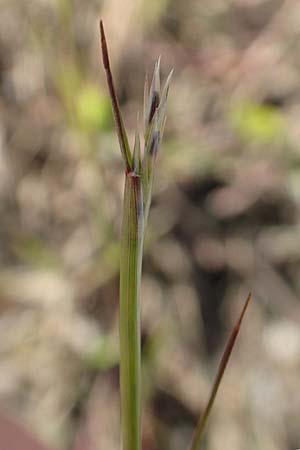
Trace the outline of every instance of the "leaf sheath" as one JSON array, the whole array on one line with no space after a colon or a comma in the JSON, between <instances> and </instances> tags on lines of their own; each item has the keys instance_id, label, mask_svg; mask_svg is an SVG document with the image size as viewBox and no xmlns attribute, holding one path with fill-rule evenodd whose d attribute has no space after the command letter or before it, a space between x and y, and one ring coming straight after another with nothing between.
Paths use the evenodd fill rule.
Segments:
<instances>
[{"instance_id":1,"label":"leaf sheath","mask_svg":"<svg viewBox=\"0 0 300 450\"><path fill-rule=\"evenodd\" d=\"M122 450L141 450L141 408L140 404L141 398L141 355L140 332L140 288L142 257L143 229L143 208L141 182L140 177L133 172L126 173L121 245L120 288L120 373L121 395L121 410Z\"/></svg>"}]
</instances>

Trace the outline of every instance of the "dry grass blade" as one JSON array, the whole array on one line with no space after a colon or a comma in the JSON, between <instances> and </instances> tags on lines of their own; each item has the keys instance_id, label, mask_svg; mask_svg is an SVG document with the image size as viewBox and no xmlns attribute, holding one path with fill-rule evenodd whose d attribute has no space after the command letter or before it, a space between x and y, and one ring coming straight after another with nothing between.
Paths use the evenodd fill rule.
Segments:
<instances>
[{"instance_id":1,"label":"dry grass blade","mask_svg":"<svg viewBox=\"0 0 300 450\"><path fill-rule=\"evenodd\" d=\"M209 399L202 415L196 427L190 448L190 450L199 450L200 446L203 436L206 424L208 419L216 397L217 393L225 371L232 352L234 346L246 311L248 306L251 299L251 293L249 293L242 310L238 320L231 333L221 359L215 381L213 386L211 392Z\"/></svg>"},{"instance_id":2,"label":"dry grass blade","mask_svg":"<svg viewBox=\"0 0 300 450\"><path fill-rule=\"evenodd\" d=\"M106 74L109 91L114 115L116 124L116 128L118 136L119 142L120 147L127 171L131 171L133 163L127 136L123 121L121 114L119 105L115 90L114 83L110 66L106 37L105 35L103 22L101 19L100 24L100 31L101 41L102 55L103 63Z\"/></svg>"}]
</instances>

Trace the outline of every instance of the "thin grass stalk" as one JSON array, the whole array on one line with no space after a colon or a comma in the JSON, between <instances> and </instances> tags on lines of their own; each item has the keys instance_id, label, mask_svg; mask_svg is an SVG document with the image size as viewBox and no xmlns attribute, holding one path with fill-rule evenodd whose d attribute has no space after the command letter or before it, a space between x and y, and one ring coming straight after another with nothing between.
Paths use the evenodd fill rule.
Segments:
<instances>
[{"instance_id":1,"label":"thin grass stalk","mask_svg":"<svg viewBox=\"0 0 300 450\"><path fill-rule=\"evenodd\" d=\"M120 378L121 400L121 428L122 450L141 450L141 347L140 314L140 291L143 245L145 230L151 202L155 163L162 137L166 118L166 105L172 72L167 79L162 91L160 87L160 58L156 63L150 90L146 78L144 94L144 149L142 161L139 132L139 117L137 121L137 127L133 152L130 149L114 86L103 23L100 20L100 28L102 55L119 143L125 166L125 183L122 226L120 270Z\"/></svg>"},{"instance_id":2,"label":"thin grass stalk","mask_svg":"<svg viewBox=\"0 0 300 450\"><path fill-rule=\"evenodd\" d=\"M120 147L125 165L125 181L121 239L120 276L120 290L119 294L120 314L119 326L120 344L120 380L121 402L121 436L122 450L141 450L141 337L140 314L140 291L143 245L144 227L143 197L141 177L138 172L140 168L140 148L137 136L133 156L131 153L116 94L109 61L108 50L103 24L101 20L100 25L101 42L103 63L106 74Z\"/></svg>"},{"instance_id":3,"label":"thin grass stalk","mask_svg":"<svg viewBox=\"0 0 300 450\"><path fill-rule=\"evenodd\" d=\"M141 444L141 369L140 318L140 289L143 240L143 207L140 177L133 172L126 174L124 198L123 219L121 241L120 290L120 377L121 399L121 416L122 450L140 450Z\"/></svg>"},{"instance_id":4,"label":"thin grass stalk","mask_svg":"<svg viewBox=\"0 0 300 450\"><path fill-rule=\"evenodd\" d=\"M251 293L249 293L237 322L232 330L228 340L220 362L215 380L207 403L203 413L200 418L195 430L189 450L199 450L201 445L205 430L207 422L214 404L215 400L217 394L233 349L245 314L248 306L251 299Z\"/></svg>"}]
</instances>

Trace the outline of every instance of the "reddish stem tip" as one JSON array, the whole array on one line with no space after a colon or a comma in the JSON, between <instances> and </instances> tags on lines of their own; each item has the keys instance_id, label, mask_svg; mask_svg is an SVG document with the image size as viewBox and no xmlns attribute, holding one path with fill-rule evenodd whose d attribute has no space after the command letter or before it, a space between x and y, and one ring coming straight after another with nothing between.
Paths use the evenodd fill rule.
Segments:
<instances>
[{"instance_id":1,"label":"reddish stem tip","mask_svg":"<svg viewBox=\"0 0 300 450\"><path fill-rule=\"evenodd\" d=\"M101 44L102 52L103 64L105 69L109 69L109 62L107 46L106 38L104 28L103 21L101 18L100 23L100 28Z\"/></svg>"},{"instance_id":2,"label":"reddish stem tip","mask_svg":"<svg viewBox=\"0 0 300 450\"><path fill-rule=\"evenodd\" d=\"M245 313L252 298L252 294L250 291L243 307L238 323L238 328L240 328L240 326L243 320Z\"/></svg>"}]
</instances>

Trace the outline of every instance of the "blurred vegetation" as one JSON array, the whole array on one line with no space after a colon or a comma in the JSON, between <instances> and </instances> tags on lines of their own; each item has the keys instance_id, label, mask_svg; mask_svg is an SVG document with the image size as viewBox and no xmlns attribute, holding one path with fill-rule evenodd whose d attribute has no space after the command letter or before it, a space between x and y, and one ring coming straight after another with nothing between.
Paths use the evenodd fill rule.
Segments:
<instances>
[{"instance_id":1,"label":"blurred vegetation","mask_svg":"<svg viewBox=\"0 0 300 450\"><path fill-rule=\"evenodd\" d=\"M204 405L222 346L246 294L251 288L254 300L218 399L208 432L206 448L273 450L299 448L300 286L299 206L300 202L299 101L300 96L299 3L295 0L230 0L145 1L123 0L60 0L0 1L0 237L1 241L0 292L0 404L48 443L59 449L67 449L84 427L101 441L94 448L117 449L119 424L117 365L119 236L123 185L122 168L100 57L98 19L104 18L119 98L132 143L137 111L142 111L143 82L146 71L150 76L154 61L161 53L163 76L174 66L175 74L171 90L164 144L159 158L154 200L147 239L142 294L143 299L144 425L143 449L182 449L189 442L193 426Z\"/></svg>"}]
</instances>

